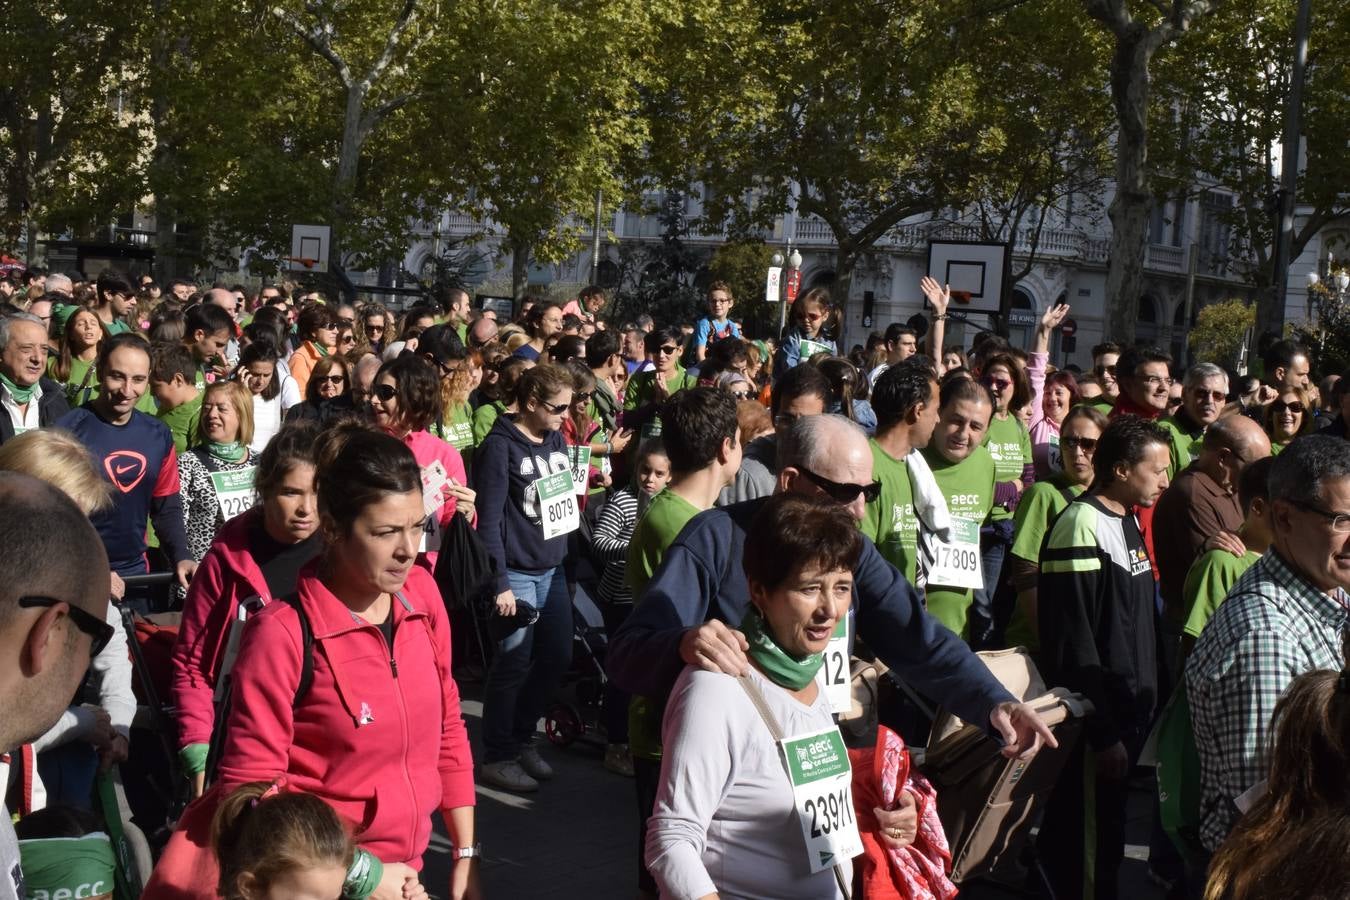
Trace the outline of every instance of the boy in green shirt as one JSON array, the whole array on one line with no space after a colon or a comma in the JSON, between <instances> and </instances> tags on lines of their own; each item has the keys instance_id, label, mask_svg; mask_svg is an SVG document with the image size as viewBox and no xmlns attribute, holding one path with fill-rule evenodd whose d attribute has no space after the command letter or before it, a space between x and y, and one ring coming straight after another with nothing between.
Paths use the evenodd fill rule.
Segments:
<instances>
[{"instance_id":1,"label":"boy in green shirt","mask_svg":"<svg viewBox=\"0 0 1350 900\"><path fill-rule=\"evenodd\" d=\"M973 587L954 583L980 574L980 525L988 516L993 506L995 478L995 464L992 456L982 444L993 409L988 389L976 382L963 378L950 381L941 389L939 419L931 444L922 452L947 500L953 523L951 543L939 546L937 563L929 576L926 598L928 611L956 634L965 636L968 611L973 599Z\"/></svg>"},{"instance_id":2,"label":"boy in green shirt","mask_svg":"<svg viewBox=\"0 0 1350 900\"><path fill-rule=\"evenodd\" d=\"M651 500L635 527L628 548L626 574L635 604L641 604L643 591L671 545L691 518L713 507L721 491L733 482L742 457L735 400L728 392L710 388L692 388L675 395L665 407L665 426L662 438L670 462L671 482ZM640 809L654 805L661 770L661 726L665 700L634 695L629 703L629 740ZM645 820L639 824L645 836Z\"/></svg>"},{"instance_id":3,"label":"boy in green shirt","mask_svg":"<svg viewBox=\"0 0 1350 900\"><path fill-rule=\"evenodd\" d=\"M1243 553L1238 555L1235 546L1229 547L1229 541L1224 541L1224 546L1205 552L1190 566L1184 583L1183 597L1189 611L1182 641L1183 659L1194 646L1204 627L1219 607L1238 578L1267 551L1273 539L1267 483L1275 459L1271 456L1257 461L1247 466L1239 477L1239 497L1244 513L1244 521L1237 536L1241 541ZM1224 537L1231 539L1231 534L1224 532Z\"/></svg>"},{"instance_id":4,"label":"boy in green shirt","mask_svg":"<svg viewBox=\"0 0 1350 900\"><path fill-rule=\"evenodd\" d=\"M939 395L937 381L925 367L901 363L887 369L877 380L871 400L878 423L875 437L868 442L872 450L874 478L882 485L879 499L867 504L860 528L875 544L882 557L902 572L911 584L917 584L920 522L914 507L914 491L907 459L913 450L922 450L928 446L938 421Z\"/></svg>"},{"instance_id":5,"label":"boy in green shirt","mask_svg":"<svg viewBox=\"0 0 1350 900\"><path fill-rule=\"evenodd\" d=\"M184 346L176 344L156 345L151 354L150 392L158 404L157 417L168 426L172 433L176 451L181 454L199 442L199 423L203 393L196 387L195 378L198 370L192 355Z\"/></svg>"},{"instance_id":6,"label":"boy in green shirt","mask_svg":"<svg viewBox=\"0 0 1350 900\"><path fill-rule=\"evenodd\" d=\"M653 360L655 368L632 376L625 391L624 406L626 427L640 427L641 440L662 435L662 423L658 415L661 405L681 391L695 386L696 380L678 364L683 336L677 328L656 328L644 337L644 348Z\"/></svg>"}]
</instances>

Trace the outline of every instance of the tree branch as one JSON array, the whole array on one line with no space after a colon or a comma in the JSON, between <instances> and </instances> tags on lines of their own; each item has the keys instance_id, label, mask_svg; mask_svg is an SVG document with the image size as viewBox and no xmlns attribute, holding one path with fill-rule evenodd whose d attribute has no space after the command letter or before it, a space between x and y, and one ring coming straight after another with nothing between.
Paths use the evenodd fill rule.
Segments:
<instances>
[{"instance_id":1,"label":"tree branch","mask_svg":"<svg viewBox=\"0 0 1350 900\"><path fill-rule=\"evenodd\" d=\"M342 86L349 91L353 85L350 69L346 62L333 49L327 31L321 22L317 22L311 27L307 27L296 15L279 6L271 8L272 15L289 27L317 53L331 64ZM306 9L318 16L318 5L310 2Z\"/></svg>"},{"instance_id":2,"label":"tree branch","mask_svg":"<svg viewBox=\"0 0 1350 900\"><path fill-rule=\"evenodd\" d=\"M362 79L362 83L367 90L379 77L392 61L404 32L416 16L419 0L405 0L404 6L386 40L382 53Z\"/></svg>"}]
</instances>

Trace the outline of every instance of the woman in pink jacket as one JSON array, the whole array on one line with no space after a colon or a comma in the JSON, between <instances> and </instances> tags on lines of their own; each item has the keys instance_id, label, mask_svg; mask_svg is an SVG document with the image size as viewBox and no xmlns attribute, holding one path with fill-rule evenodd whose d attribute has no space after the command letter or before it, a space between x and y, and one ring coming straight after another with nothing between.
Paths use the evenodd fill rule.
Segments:
<instances>
[{"instance_id":1,"label":"woman in pink jacket","mask_svg":"<svg viewBox=\"0 0 1350 900\"><path fill-rule=\"evenodd\" d=\"M439 415L441 401L440 378L432 363L420 356L406 353L383 365L376 374L370 394L370 417L376 427L401 440L410 448L423 473L425 490L427 479L438 477L437 468L445 477L440 488L441 504L436 513L428 517L424 536L418 546L429 571L433 571L446 526L458 510L473 521L475 492L467 486L467 477L462 455L451 445L426 430Z\"/></svg>"},{"instance_id":2,"label":"woman in pink jacket","mask_svg":"<svg viewBox=\"0 0 1350 900\"><path fill-rule=\"evenodd\" d=\"M1050 334L1068 315L1070 307L1066 304L1049 307L1039 320L1027 368L1027 375L1032 389L1031 416L1029 428L1036 479L1043 480L1061 471L1063 467L1059 446L1060 427L1071 408L1078 402L1078 391L1075 378L1068 372L1055 372L1047 377L1046 372Z\"/></svg>"},{"instance_id":3,"label":"woman in pink jacket","mask_svg":"<svg viewBox=\"0 0 1350 900\"><path fill-rule=\"evenodd\" d=\"M232 677L233 690L217 784L189 810L166 850L144 897L212 897L216 876L209 853L209 819L220 799L245 783L284 779L287 789L318 795L351 824L361 848L342 896L387 900L419 894L417 876L432 832L431 814L440 810L455 849L449 894L455 900L477 898L473 764L451 665L449 623L435 581L415 562L424 524L420 467L404 443L350 421L328 431L317 450L320 520L326 548L300 573L294 602L271 603L249 621Z\"/></svg>"},{"instance_id":4,"label":"woman in pink jacket","mask_svg":"<svg viewBox=\"0 0 1350 900\"><path fill-rule=\"evenodd\" d=\"M173 656L173 694L179 726L179 756L184 770L194 781L194 796L200 796L215 717L215 693L220 674L231 665L238 646L230 647L230 635L242 602L253 613L274 599L294 593L300 568L317 554L322 547L315 481L315 445L320 433L314 422L286 424L263 450L253 479L261 503L224 524L202 561L188 591Z\"/></svg>"}]
</instances>

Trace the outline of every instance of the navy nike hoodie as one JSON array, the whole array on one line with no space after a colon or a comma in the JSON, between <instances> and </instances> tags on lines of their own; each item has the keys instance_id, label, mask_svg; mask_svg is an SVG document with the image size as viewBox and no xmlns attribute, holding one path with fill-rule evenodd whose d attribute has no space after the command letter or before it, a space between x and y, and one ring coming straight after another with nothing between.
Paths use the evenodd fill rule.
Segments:
<instances>
[{"instance_id":1,"label":"navy nike hoodie","mask_svg":"<svg viewBox=\"0 0 1350 900\"><path fill-rule=\"evenodd\" d=\"M497 589L499 593L509 588L507 570L539 575L562 564L567 548L567 535L544 540L535 481L547 475L570 470L565 440L559 432L549 432L542 443L534 443L515 425L513 416L502 415L475 451L473 473L478 519L477 531L487 550L497 563Z\"/></svg>"}]
</instances>

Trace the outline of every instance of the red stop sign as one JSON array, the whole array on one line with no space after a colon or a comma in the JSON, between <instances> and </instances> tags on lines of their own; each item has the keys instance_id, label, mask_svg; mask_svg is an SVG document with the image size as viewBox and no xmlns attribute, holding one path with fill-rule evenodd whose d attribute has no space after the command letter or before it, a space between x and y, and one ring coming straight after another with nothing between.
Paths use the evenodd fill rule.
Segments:
<instances>
[{"instance_id":1,"label":"red stop sign","mask_svg":"<svg viewBox=\"0 0 1350 900\"><path fill-rule=\"evenodd\" d=\"M1077 324L1075 320L1071 318L1067 318L1062 323L1060 327L1061 334L1067 338L1076 334Z\"/></svg>"}]
</instances>

